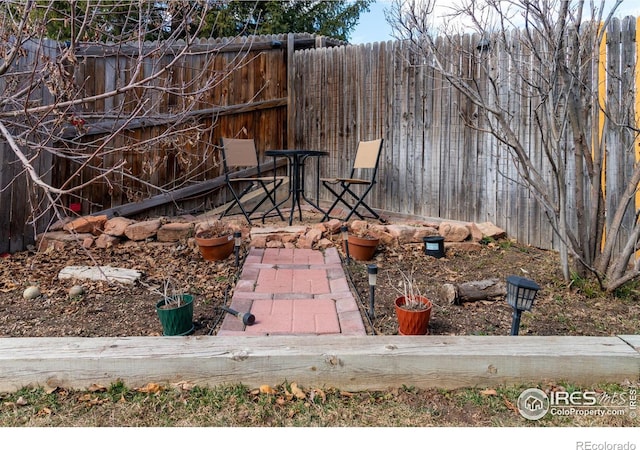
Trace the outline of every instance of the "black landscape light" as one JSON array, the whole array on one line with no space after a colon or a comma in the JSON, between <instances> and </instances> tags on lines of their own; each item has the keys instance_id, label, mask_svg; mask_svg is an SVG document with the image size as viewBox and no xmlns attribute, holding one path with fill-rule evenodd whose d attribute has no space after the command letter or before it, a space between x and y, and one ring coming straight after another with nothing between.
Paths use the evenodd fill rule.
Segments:
<instances>
[{"instance_id":1,"label":"black landscape light","mask_svg":"<svg viewBox=\"0 0 640 450\"><path fill-rule=\"evenodd\" d=\"M235 231L234 234L234 239L235 261L235 265L237 269L239 266L239 259L240 249L242 242L242 235L241 231Z\"/></svg>"},{"instance_id":2,"label":"black landscape light","mask_svg":"<svg viewBox=\"0 0 640 450\"><path fill-rule=\"evenodd\" d=\"M507 302L514 309L511 330L511 335L518 335L521 313L524 311L528 311L532 308L537 292L540 288L533 280L513 275L507 277L507 294L506 298Z\"/></svg>"},{"instance_id":3,"label":"black landscape light","mask_svg":"<svg viewBox=\"0 0 640 450\"><path fill-rule=\"evenodd\" d=\"M348 228L346 225L342 225L340 229L343 243L346 255L347 263L350 263L350 259L348 243Z\"/></svg>"},{"instance_id":4,"label":"black landscape light","mask_svg":"<svg viewBox=\"0 0 640 450\"><path fill-rule=\"evenodd\" d=\"M372 264L367 267L369 287L370 300L369 313L369 318L373 321L375 318L374 308L375 300L375 288L377 281L377 276L378 268L376 264Z\"/></svg>"}]
</instances>

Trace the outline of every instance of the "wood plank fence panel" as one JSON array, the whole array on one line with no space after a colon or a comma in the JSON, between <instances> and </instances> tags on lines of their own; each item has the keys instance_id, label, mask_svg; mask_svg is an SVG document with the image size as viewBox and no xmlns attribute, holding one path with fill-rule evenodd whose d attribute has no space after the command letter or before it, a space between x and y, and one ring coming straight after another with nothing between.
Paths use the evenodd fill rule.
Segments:
<instances>
[{"instance_id":1,"label":"wood plank fence panel","mask_svg":"<svg viewBox=\"0 0 640 450\"><path fill-rule=\"evenodd\" d=\"M428 118L425 122L429 126L425 133L428 137L425 143L429 146L424 149L429 155L430 168L428 181L430 193L429 202L426 217L440 217L440 202L441 190L439 180L440 180L442 171L442 161L440 156L439 145L441 141L441 129L438 125L442 116L442 112L440 102L443 80L441 75L432 68L428 69L427 89L426 94L428 110Z\"/></svg>"},{"instance_id":2,"label":"wood plank fence panel","mask_svg":"<svg viewBox=\"0 0 640 450\"><path fill-rule=\"evenodd\" d=\"M36 190L14 151L4 137L0 137L0 208L2 212L0 219L0 253L11 253L22 250L29 244L33 242L36 229L49 222L51 216L49 212L35 216L30 211L28 205L38 205L43 196ZM58 42L44 40L42 47L38 53L38 43L29 41L24 44L25 52L18 57L0 82L0 98L9 98L15 90L21 88L26 74L30 74L31 67L44 68L44 64L58 51ZM34 169L43 173L43 181L51 184L51 155L38 153L37 149L24 148L20 146L21 150L29 160ZM4 121L4 125L12 132L26 133L27 138L38 142L49 138L38 134L37 130L26 130L24 126L30 126L23 121L14 126L10 121ZM52 96L45 85L40 84L29 93L29 100L35 104L46 104L52 101ZM12 107L10 102L7 109ZM19 140L16 145L21 146Z\"/></svg>"},{"instance_id":3,"label":"wood plank fence panel","mask_svg":"<svg viewBox=\"0 0 640 450\"><path fill-rule=\"evenodd\" d=\"M473 121L472 117L474 108L472 103L464 96L457 91L457 101L459 105L459 111L457 123L458 133L458 145L461 151L458 176L461 181L460 184L461 191L467 194L463 197L464 202L459 203L459 214L468 214L475 215L479 203L477 194L476 185L477 159L473 141L474 134L470 128L465 126ZM460 73L467 79L471 79L474 71L474 56L473 38L471 34L462 35L461 48L461 68Z\"/></svg>"},{"instance_id":4,"label":"wood plank fence panel","mask_svg":"<svg viewBox=\"0 0 640 450\"><path fill-rule=\"evenodd\" d=\"M323 73L323 64L334 78L336 69L348 72L341 90L329 82L320 82L324 92L311 94L308 89L296 86L295 90L305 108L298 111L298 120L308 124L306 115L315 108L315 102L336 106L336 110L328 113L337 115L345 105L328 102L329 98L348 97L344 92L358 92L361 98L355 102L357 110L348 109L348 115L362 121L352 130L344 129L337 142L325 140L330 157L323 161L324 170L330 172L346 163L351 154L343 152L343 148L358 140L374 118L379 122L376 132L386 138L378 185L370 196L374 207L404 213L477 222L490 221L505 229L510 236L541 248L556 248L558 243L539 203L518 181L518 168L510 158L508 149L494 137L464 126L468 122L483 128L493 125L440 75L411 57L407 45L396 40L385 43L349 46L339 51L309 50L304 59L296 58L297 83L310 72ZM477 49L480 36L463 36L457 41L436 40L440 52L460 52L459 69L465 74L476 79L483 95L496 98L509 109L514 127L542 178L551 184L550 168L535 116L542 104L513 68L516 63L524 73L535 73L536 60L531 51L516 43L519 32L512 32L511 41L521 54L517 61L510 59L508 49L494 48L484 56ZM614 94L630 101L618 107L621 120L633 123L633 69L636 56L635 19L629 18L617 25L615 20L609 33L617 34L618 39L609 39L607 49L609 61L615 61L616 72L609 68L608 86L616 88ZM611 162L607 170L608 211L617 204L616 195L608 195L614 191L621 193L635 163L632 150L632 134L617 133L609 130L607 139ZM300 146L315 140L314 129L306 129L297 138ZM369 88L376 78L380 84L380 90ZM565 132L566 145L571 146L571 135ZM576 171L574 162L568 161L569 171ZM368 111L376 105L383 109L375 113ZM331 197L323 190L320 197L327 200ZM626 218L625 227L630 228L634 223ZM489 76L496 80L495 90L490 82ZM377 60L375 69L367 61ZM577 207L574 198L569 207Z\"/></svg>"},{"instance_id":5,"label":"wood plank fence panel","mask_svg":"<svg viewBox=\"0 0 640 450\"><path fill-rule=\"evenodd\" d=\"M622 91L621 54L613 49L619 49L621 37L620 21L615 19L607 31L607 109L612 116L613 120L620 118L622 113L624 100ZM622 140L621 136L608 127L606 134L606 168L607 190L605 201L606 210L613 211L619 203L624 187L620 191L620 184L624 182L624 178L618 175L621 170L624 174L625 157L621 150ZM606 223L610 226L610 216Z\"/></svg>"},{"instance_id":6,"label":"wood plank fence panel","mask_svg":"<svg viewBox=\"0 0 640 450\"><path fill-rule=\"evenodd\" d=\"M397 139L398 144L393 150L397 166L397 170L394 175L395 189L394 196L398 201L399 207L399 211L403 213L409 211L409 205L412 205L413 195L412 190L409 185L411 178L409 158L410 152L410 140L413 128L413 118L411 114L411 93L413 69L406 59L411 57L405 51L397 55L396 66L396 89L398 101L400 108L398 120L399 125Z\"/></svg>"},{"instance_id":7,"label":"wood plank fence panel","mask_svg":"<svg viewBox=\"0 0 640 450\"><path fill-rule=\"evenodd\" d=\"M10 162L10 157L13 153L8 144L4 140L0 140L0 207L4 210L11 211L14 203L12 198L10 186L14 176ZM11 214L0 214L0 254L10 253L11 248L11 229L10 222ZM0 84L0 89L4 88Z\"/></svg>"},{"instance_id":8,"label":"wood plank fence panel","mask_svg":"<svg viewBox=\"0 0 640 450\"><path fill-rule=\"evenodd\" d=\"M634 17L625 17L622 23L621 44L621 89L620 96L622 103L623 114L622 119L625 123L634 122L634 102L636 89L635 82L635 73L633 69L636 63L636 30L637 22ZM621 146L619 150L623 161L620 171L623 179L618 180L614 188L617 192L623 192L628 182L632 175L636 162L635 150L634 145L635 141L633 133L620 133ZM635 219L634 209L630 209L625 215L622 227L625 229L625 235L629 234L634 225ZM622 247L625 243L621 242L618 244Z\"/></svg>"},{"instance_id":9,"label":"wood plank fence panel","mask_svg":"<svg viewBox=\"0 0 640 450\"><path fill-rule=\"evenodd\" d=\"M456 217L466 213L466 209L470 209L470 203L475 201L467 189L469 186L465 177L464 165L467 158L467 150L464 146L465 123L462 119L466 98L456 89L452 87L450 91L451 92L450 115L450 138L451 146L456 152L449 152L451 159L450 165L451 169L451 178L458 181L450 184L452 188L450 199L451 198L450 209ZM451 51L456 52L460 55L455 62L453 69L458 73L465 74L464 64L466 48L465 49L463 40L467 35L463 35L455 38L450 44ZM461 194L466 191L466 196Z\"/></svg>"},{"instance_id":10,"label":"wood plank fence panel","mask_svg":"<svg viewBox=\"0 0 640 450\"><path fill-rule=\"evenodd\" d=\"M402 65L400 61L402 56L400 46L395 44L392 54L391 64L389 68L390 89L390 102L394 106L391 117L390 130L391 135L387 149L387 167L389 167L388 176L385 182L385 186L387 194L387 205L392 205L394 198L396 201L396 208L399 212L403 212L403 202L405 194L399 190L398 181L400 174L400 160L399 153L402 147L402 104L401 100L402 84L401 73Z\"/></svg>"},{"instance_id":11,"label":"wood plank fence panel","mask_svg":"<svg viewBox=\"0 0 640 450\"><path fill-rule=\"evenodd\" d=\"M392 159L393 137L393 110L390 106L393 100L393 81L389 75L389 68L393 61L394 49L394 43L388 43L385 47L385 52L381 54L379 59L380 69L385 75L381 75L381 101L385 103L384 107L386 119L384 125L384 129L379 132L385 141L380 161L381 169L378 175L378 181L379 185L375 190L378 194L379 207L388 210L391 206L391 193L389 187L393 172ZM384 189L379 188L384 185Z\"/></svg>"}]
</instances>

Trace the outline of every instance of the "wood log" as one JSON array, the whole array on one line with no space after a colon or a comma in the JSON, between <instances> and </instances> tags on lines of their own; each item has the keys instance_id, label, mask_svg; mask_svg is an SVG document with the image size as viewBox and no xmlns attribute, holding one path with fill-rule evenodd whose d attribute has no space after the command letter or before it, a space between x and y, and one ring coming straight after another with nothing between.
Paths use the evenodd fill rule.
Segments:
<instances>
[{"instance_id":1,"label":"wood log","mask_svg":"<svg viewBox=\"0 0 640 450\"><path fill-rule=\"evenodd\" d=\"M441 296L451 304L459 305L464 302L494 299L498 297L506 295L506 282L499 279L487 279L462 283L456 285L452 284L444 284L441 288Z\"/></svg>"},{"instance_id":2,"label":"wood log","mask_svg":"<svg viewBox=\"0 0 640 450\"><path fill-rule=\"evenodd\" d=\"M94 266L67 266L60 271L57 279L98 280L113 282L119 282L125 284L133 284L141 277L142 273L136 270L106 266L92 267Z\"/></svg>"}]
</instances>

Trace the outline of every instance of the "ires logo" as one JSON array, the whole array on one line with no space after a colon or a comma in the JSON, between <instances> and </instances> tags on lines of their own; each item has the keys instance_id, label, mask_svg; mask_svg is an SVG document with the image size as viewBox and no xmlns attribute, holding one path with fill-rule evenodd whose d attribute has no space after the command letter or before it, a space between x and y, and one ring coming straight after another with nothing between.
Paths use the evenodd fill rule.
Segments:
<instances>
[{"instance_id":1,"label":"ires logo","mask_svg":"<svg viewBox=\"0 0 640 450\"><path fill-rule=\"evenodd\" d=\"M530 388L521 393L517 401L517 406L520 413L524 418L531 420L538 420L545 416L549 410L550 406L549 398L545 392L536 388Z\"/></svg>"},{"instance_id":2,"label":"ires logo","mask_svg":"<svg viewBox=\"0 0 640 450\"><path fill-rule=\"evenodd\" d=\"M625 406L627 401L626 394L624 393L617 393L609 394L605 392L585 391L586 392L575 391L570 393L559 391L557 392L551 392L549 395L551 406Z\"/></svg>"},{"instance_id":3,"label":"ires logo","mask_svg":"<svg viewBox=\"0 0 640 450\"><path fill-rule=\"evenodd\" d=\"M518 410L522 416L530 420L539 420L548 413L553 415L564 416L572 415L581 416L623 415L627 412L629 397L624 393L618 392L611 394L605 392L585 391L568 392L564 391L555 391L548 394L538 388L532 388L524 391L520 394L517 403Z\"/></svg>"}]
</instances>

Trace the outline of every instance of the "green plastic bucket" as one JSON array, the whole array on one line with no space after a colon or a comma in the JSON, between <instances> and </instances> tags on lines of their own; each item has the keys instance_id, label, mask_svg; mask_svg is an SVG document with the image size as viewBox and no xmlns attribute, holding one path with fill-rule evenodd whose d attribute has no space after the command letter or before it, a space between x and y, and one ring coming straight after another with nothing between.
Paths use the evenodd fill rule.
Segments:
<instances>
[{"instance_id":1,"label":"green plastic bucket","mask_svg":"<svg viewBox=\"0 0 640 450\"><path fill-rule=\"evenodd\" d=\"M171 296L172 299L180 298L180 306L166 309L167 299L160 300L156 305L156 311L163 328L163 335L168 336L182 336L190 334L194 331L193 318L193 296L188 294L184 294L177 296Z\"/></svg>"}]
</instances>

